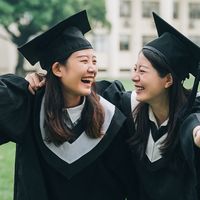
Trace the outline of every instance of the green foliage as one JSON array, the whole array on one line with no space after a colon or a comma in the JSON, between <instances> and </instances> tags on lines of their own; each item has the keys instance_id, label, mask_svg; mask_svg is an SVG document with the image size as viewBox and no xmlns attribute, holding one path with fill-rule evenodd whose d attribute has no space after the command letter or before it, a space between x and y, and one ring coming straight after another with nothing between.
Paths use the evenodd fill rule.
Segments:
<instances>
[{"instance_id":1,"label":"green foliage","mask_svg":"<svg viewBox=\"0 0 200 200\"><path fill-rule=\"evenodd\" d=\"M13 41L18 45L20 45L19 41L23 43L31 36L36 34L40 31L44 31L50 26L52 26L58 22L79 11L84 9L88 10L89 16L92 22L97 21L104 23L106 22L105 15L105 4L104 0L92 1L94 0L50 0L46 1L40 0L0 0L0 22L10 33L13 38L20 38L22 39ZM16 34L9 29L9 26L14 23L16 25L20 33L17 37Z\"/></svg>"},{"instance_id":2,"label":"green foliage","mask_svg":"<svg viewBox=\"0 0 200 200\"><path fill-rule=\"evenodd\" d=\"M3 21L5 25L9 25L12 21L12 14L14 9L11 5L4 1L0 1L0 23L2 24Z\"/></svg>"},{"instance_id":3,"label":"green foliage","mask_svg":"<svg viewBox=\"0 0 200 200\"><path fill-rule=\"evenodd\" d=\"M107 24L106 17L105 19L106 12L105 5L103 1L99 0L85 0L84 2L85 6L89 13L91 18L94 20L92 21L98 21L96 22L100 21L103 22L104 25Z\"/></svg>"},{"instance_id":4,"label":"green foliage","mask_svg":"<svg viewBox=\"0 0 200 200\"><path fill-rule=\"evenodd\" d=\"M95 25L97 21L102 24L106 24L106 20L105 15L106 11L105 6L105 0L96 0L98 1L90 0L47 0L49 1L41 0L0 0L0 24L7 30L11 37L12 42L19 46L25 43L30 37L35 35L39 32L47 30L50 27L54 25L60 21L81 10L86 9L88 13L92 25ZM17 33L10 28L13 23L16 26L18 31ZM21 65L17 67L22 67Z\"/></svg>"}]
</instances>

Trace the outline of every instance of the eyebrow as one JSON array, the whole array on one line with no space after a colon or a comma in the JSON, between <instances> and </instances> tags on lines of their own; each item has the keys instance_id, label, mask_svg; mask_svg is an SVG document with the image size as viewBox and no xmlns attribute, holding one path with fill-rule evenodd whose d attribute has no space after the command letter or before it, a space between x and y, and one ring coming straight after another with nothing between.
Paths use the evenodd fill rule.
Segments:
<instances>
[{"instance_id":1,"label":"eyebrow","mask_svg":"<svg viewBox=\"0 0 200 200\"><path fill-rule=\"evenodd\" d=\"M78 55L77 58L87 57L88 58L91 56L87 55ZM96 58L95 54L94 56L93 54L92 58Z\"/></svg>"},{"instance_id":2,"label":"eyebrow","mask_svg":"<svg viewBox=\"0 0 200 200\"><path fill-rule=\"evenodd\" d=\"M136 63L135 66L140 68L141 67L147 68L148 70L149 67L145 65L139 65L139 67Z\"/></svg>"},{"instance_id":3,"label":"eyebrow","mask_svg":"<svg viewBox=\"0 0 200 200\"><path fill-rule=\"evenodd\" d=\"M140 65L140 67L149 68L149 66L144 65Z\"/></svg>"}]
</instances>

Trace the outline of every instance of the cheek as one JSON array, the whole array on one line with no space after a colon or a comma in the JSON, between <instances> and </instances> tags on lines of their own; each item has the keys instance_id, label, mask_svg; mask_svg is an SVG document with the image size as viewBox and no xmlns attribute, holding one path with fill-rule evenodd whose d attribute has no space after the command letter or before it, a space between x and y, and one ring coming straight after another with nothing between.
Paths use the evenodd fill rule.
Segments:
<instances>
[{"instance_id":1,"label":"cheek","mask_svg":"<svg viewBox=\"0 0 200 200\"><path fill-rule=\"evenodd\" d=\"M152 85L156 84L154 85L160 85L162 80L155 74L153 73L147 73L149 74L146 73L142 75L142 80L148 82L150 83L148 84L154 84Z\"/></svg>"},{"instance_id":2,"label":"cheek","mask_svg":"<svg viewBox=\"0 0 200 200\"><path fill-rule=\"evenodd\" d=\"M163 82L161 81L155 81L152 85L151 89L151 93L157 96L164 94L166 91L166 89Z\"/></svg>"},{"instance_id":3,"label":"cheek","mask_svg":"<svg viewBox=\"0 0 200 200\"><path fill-rule=\"evenodd\" d=\"M155 78L148 74L142 74L138 77L141 77L139 79L142 84L147 84L148 85L153 83L154 79Z\"/></svg>"},{"instance_id":4,"label":"cheek","mask_svg":"<svg viewBox=\"0 0 200 200\"><path fill-rule=\"evenodd\" d=\"M159 78L156 76L150 76L145 75L141 77L141 82L146 89L151 90L151 92L156 93L161 91L165 89L165 86L164 81L163 81Z\"/></svg>"},{"instance_id":5,"label":"cheek","mask_svg":"<svg viewBox=\"0 0 200 200\"><path fill-rule=\"evenodd\" d=\"M78 82L80 81L80 76L79 76L76 74L73 74L69 75L64 78L63 79L63 83L64 81L65 85L68 84L71 85L69 84L73 85L74 83L74 85Z\"/></svg>"},{"instance_id":6,"label":"cheek","mask_svg":"<svg viewBox=\"0 0 200 200\"><path fill-rule=\"evenodd\" d=\"M75 80L79 78L79 80L82 73L82 68L78 66L76 68L74 65L74 67L67 70L64 77L62 77L69 80L73 80L74 79Z\"/></svg>"}]
</instances>

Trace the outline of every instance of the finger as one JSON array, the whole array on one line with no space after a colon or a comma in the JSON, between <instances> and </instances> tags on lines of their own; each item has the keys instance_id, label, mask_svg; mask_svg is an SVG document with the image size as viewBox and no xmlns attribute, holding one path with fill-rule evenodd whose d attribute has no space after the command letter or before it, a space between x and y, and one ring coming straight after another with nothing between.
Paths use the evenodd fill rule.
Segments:
<instances>
[{"instance_id":1,"label":"finger","mask_svg":"<svg viewBox=\"0 0 200 200\"><path fill-rule=\"evenodd\" d=\"M31 87L35 87L37 83L36 82L38 78L37 77L35 74L36 73L33 73L29 74L31 73L27 74L25 78L29 83L31 86ZM36 81L35 82L35 80L36 80ZM38 82L39 82L39 81L38 80Z\"/></svg>"},{"instance_id":2,"label":"finger","mask_svg":"<svg viewBox=\"0 0 200 200\"><path fill-rule=\"evenodd\" d=\"M36 87L36 90L39 86L40 82L41 82L40 77L37 73L33 73L32 75L32 79L34 83L34 87Z\"/></svg>"},{"instance_id":3,"label":"finger","mask_svg":"<svg viewBox=\"0 0 200 200\"><path fill-rule=\"evenodd\" d=\"M38 86L40 82L38 77L36 73L32 73L30 74L26 74L28 75L24 78L29 82L29 90L33 95L33 91L34 89L34 93L38 90L39 86Z\"/></svg>"},{"instance_id":4,"label":"finger","mask_svg":"<svg viewBox=\"0 0 200 200\"><path fill-rule=\"evenodd\" d=\"M32 89L36 91L37 90L39 86L37 85L39 85L39 81L34 77L31 78L33 79L30 79L29 85Z\"/></svg>"},{"instance_id":5,"label":"finger","mask_svg":"<svg viewBox=\"0 0 200 200\"><path fill-rule=\"evenodd\" d=\"M47 78L43 77L43 80L40 81L39 86L39 87L43 87L45 85L46 79Z\"/></svg>"},{"instance_id":6,"label":"finger","mask_svg":"<svg viewBox=\"0 0 200 200\"><path fill-rule=\"evenodd\" d=\"M32 88L29 84L28 89L31 93L31 94L35 95L35 92L33 88Z\"/></svg>"},{"instance_id":7,"label":"finger","mask_svg":"<svg viewBox=\"0 0 200 200\"><path fill-rule=\"evenodd\" d=\"M200 133L199 131L194 139L194 143L195 141L196 146L200 147Z\"/></svg>"},{"instance_id":8,"label":"finger","mask_svg":"<svg viewBox=\"0 0 200 200\"><path fill-rule=\"evenodd\" d=\"M196 126L193 130L193 135L194 137L197 133L198 132L200 131L200 126Z\"/></svg>"},{"instance_id":9,"label":"finger","mask_svg":"<svg viewBox=\"0 0 200 200\"><path fill-rule=\"evenodd\" d=\"M40 81L42 81L45 77L46 75L43 73L37 73L37 75Z\"/></svg>"},{"instance_id":10,"label":"finger","mask_svg":"<svg viewBox=\"0 0 200 200\"><path fill-rule=\"evenodd\" d=\"M193 130L193 138L194 142L197 147L200 147L200 126L196 126Z\"/></svg>"}]
</instances>

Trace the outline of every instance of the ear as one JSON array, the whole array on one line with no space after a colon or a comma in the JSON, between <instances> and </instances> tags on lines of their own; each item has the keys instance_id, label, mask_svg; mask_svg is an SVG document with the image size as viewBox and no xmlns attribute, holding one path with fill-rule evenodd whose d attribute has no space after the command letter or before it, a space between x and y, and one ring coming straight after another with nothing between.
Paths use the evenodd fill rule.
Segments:
<instances>
[{"instance_id":1,"label":"ear","mask_svg":"<svg viewBox=\"0 0 200 200\"><path fill-rule=\"evenodd\" d=\"M54 62L56 63L53 63L52 67L52 71L55 76L60 77L62 76L61 69L61 64L58 62Z\"/></svg>"},{"instance_id":2,"label":"ear","mask_svg":"<svg viewBox=\"0 0 200 200\"><path fill-rule=\"evenodd\" d=\"M173 83L173 78L170 72L169 74L167 74L165 78L166 78L165 88L169 88Z\"/></svg>"}]
</instances>

